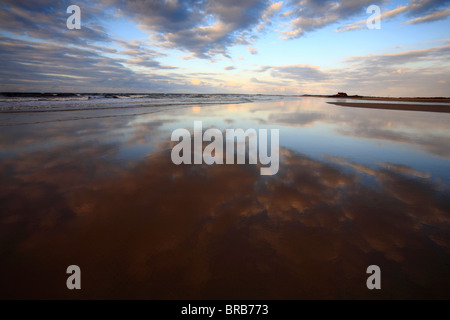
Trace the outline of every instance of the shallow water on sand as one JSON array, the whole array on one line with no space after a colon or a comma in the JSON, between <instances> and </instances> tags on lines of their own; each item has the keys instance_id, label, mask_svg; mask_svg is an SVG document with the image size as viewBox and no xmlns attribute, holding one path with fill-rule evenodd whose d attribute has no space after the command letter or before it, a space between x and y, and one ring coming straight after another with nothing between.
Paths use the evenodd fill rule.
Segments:
<instances>
[{"instance_id":1,"label":"shallow water on sand","mask_svg":"<svg viewBox=\"0 0 450 320\"><path fill-rule=\"evenodd\" d=\"M326 104L332 99L288 98L284 100L238 104L175 106L32 113L0 113L0 298L138 298L161 299L291 299L326 298L450 298L450 114L350 108ZM193 131L194 121L203 121L203 128L280 129L280 167L277 176L262 176L255 165L173 165L171 159L171 132L179 127ZM66 267L74 264L80 266L82 273L82 291L69 291L66 287ZM366 286L368 265L379 265L382 275L382 290L370 291Z\"/></svg>"}]
</instances>

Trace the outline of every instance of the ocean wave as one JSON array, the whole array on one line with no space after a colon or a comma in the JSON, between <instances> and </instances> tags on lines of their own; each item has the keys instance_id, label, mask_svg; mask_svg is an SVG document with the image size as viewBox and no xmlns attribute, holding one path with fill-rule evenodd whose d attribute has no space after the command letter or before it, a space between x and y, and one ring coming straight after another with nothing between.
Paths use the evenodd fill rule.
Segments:
<instances>
[{"instance_id":1,"label":"ocean wave","mask_svg":"<svg viewBox=\"0 0 450 320\"><path fill-rule=\"evenodd\" d=\"M236 104L260 101L273 101L282 99L284 96L225 94L117 94L106 93L86 94L53 93L2 93L0 96L0 112L5 113L32 112L67 111L88 110L96 110L118 108L140 108L156 106L189 105L226 104Z\"/></svg>"}]
</instances>

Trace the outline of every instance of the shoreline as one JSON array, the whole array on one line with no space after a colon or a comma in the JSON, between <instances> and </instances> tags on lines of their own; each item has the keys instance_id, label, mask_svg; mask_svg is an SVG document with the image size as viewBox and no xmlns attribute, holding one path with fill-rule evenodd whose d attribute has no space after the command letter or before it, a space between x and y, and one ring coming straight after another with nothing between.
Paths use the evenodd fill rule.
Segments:
<instances>
[{"instance_id":1,"label":"shoreline","mask_svg":"<svg viewBox=\"0 0 450 320\"><path fill-rule=\"evenodd\" d=\"M400 104L378 103L368 103L346 102L328 102L326 103L344 107L362 108L373 109L393 110L404 111L412 111L429 112L450 113L450 105L436 105L414 104Z\"/></svg>"}]
</instances>

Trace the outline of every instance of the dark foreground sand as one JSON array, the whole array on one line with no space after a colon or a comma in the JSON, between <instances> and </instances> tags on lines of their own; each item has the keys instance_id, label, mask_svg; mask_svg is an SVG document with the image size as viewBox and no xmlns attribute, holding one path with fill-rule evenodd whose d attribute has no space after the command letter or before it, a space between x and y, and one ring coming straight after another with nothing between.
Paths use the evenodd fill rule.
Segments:
<instances>
[{"instance_id":1,"label":"dark foreground sand","mask_svg":"<svg viewBox=\"0 0 450 320\"><path fill-rule=\"evenodd\" d=\"M438 105L416 104L382 103L374 103L342 102L329 102L327 103L345 107L367 108L376 109L398 110L407 111L416 111L431 112L435 112L450 113L450 105Z\"/></svg>"}]
</instances>

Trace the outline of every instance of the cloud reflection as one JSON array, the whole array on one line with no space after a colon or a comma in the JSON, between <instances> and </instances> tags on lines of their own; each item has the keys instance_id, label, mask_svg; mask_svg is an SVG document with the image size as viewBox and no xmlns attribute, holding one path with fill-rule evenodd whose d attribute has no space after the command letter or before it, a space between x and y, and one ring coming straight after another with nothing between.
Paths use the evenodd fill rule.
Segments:
<instances>
[{"instance_id":1,"label":"cloud reflection","mask_svg":"<svg viewBox=\"0 0 450 320\"><path fill-rule=\"evenodd\" d=\"M372 170L375 183L366 183L361 178L360 172L344 170L342 164L318 161L286 149L282 150L280 174L269 178L260 176L256 166L176 166L171 163L168 142L127 169L101 155L117 149L114 144L92 149L88 142L75 149L56 146L48 151L33 151L11 160L1 159L1 165L5 173L0 186L0 233L1 237L0 266L0 297L5 298L109 298L209 299L224 298L236 299L363 298L402 298L433 297L448 298L449 276L447 265L450 252L450 240L447 236L450 224L449 194L442 191L430 181L392 165ZM74 294L65 289L65 267L77 263L83 271L83 290ZM383 271L383 291L376 294L365 289L366 269L369 264L379 264Z\"/></svg>"}]
</instances>

